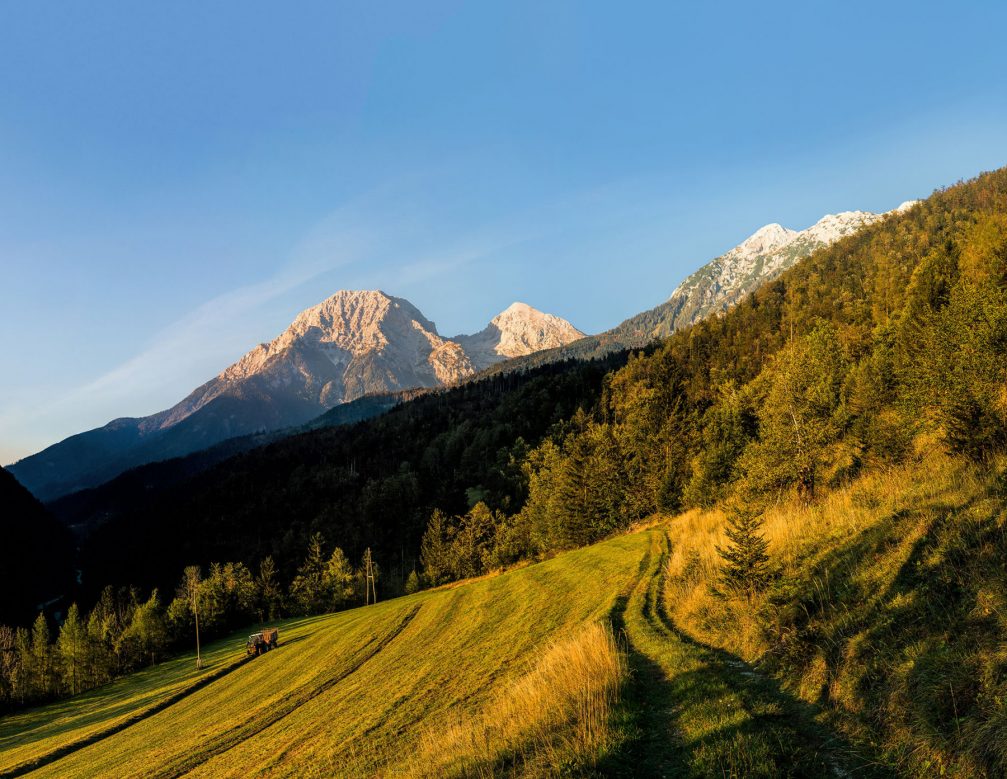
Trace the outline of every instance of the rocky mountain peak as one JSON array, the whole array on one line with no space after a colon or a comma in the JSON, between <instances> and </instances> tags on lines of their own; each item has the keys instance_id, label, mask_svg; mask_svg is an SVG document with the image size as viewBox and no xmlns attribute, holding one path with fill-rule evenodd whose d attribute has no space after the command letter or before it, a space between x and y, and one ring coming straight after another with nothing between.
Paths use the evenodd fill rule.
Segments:
<instances>
[{"instance_id":1,"label":"rocky mountain peak","mask_svg":"<svg viewBox=\"0 0 1007 779\"><path fill-rule=\"evenodd\" d=\"M542 312L522 302L514 302L509 307L493 318L485 329L471 336L459 336L453 340L460 344L480 368L485 367L508 358L523 356L539 351L566 345L585 336L563 318Z\"/></svg>"},{"instance_id":2,"label":"rocky mountain peak","mask_svg":"<svg viewBox=\"0 0 1007 779\"><path fill-rule=\"evenodd\" d=\"M765 252L788 243L797 235L796 231L788 229L777 223L771 223L762 227L739 245L736 250L759 253Z\"/></svg>"},{"instance_id":3,"label":"rocky mountain peak","mask_svg":"<svg viewBox=\"0 0 1007 779\"><path fill-rule=\"evenodd\" d=\"M679 327L696 322L711 314L724 310L767 281L774 278L811 253L894 213L900 213L912 207L918 201L907 201L892 211L881 214L864 211L849 211L826 215L804 230L796 231L775 223L765 225L739 244L690 275L674 290L666 303L660 321L650 335L666 335Z\"/></svg>"},{"instance_id":4,"label":"rocky mountain peak","mask_svg":"<svg viewBox=\"0 0 1007 779\"><path fill-rule=\"evenodd\" d=\"M142 426L169 429L221 397L254 395L265 398L282 398L285 405L300 408L303 415L322 413L333 406L368 394L454 384L501 360L564 344L584 335L564 320L538 311L523 303L512 304L476 336L442 337L435 326L412 303L379 290L340 290L320 303L300 312L285 331L268 343L261 343L173 408L142 421Z\"/></svg>"},{"instance_id":5,"label":"rocky mountain peak","mask_svg":"<svg viewBox=\"0 0 1007 779\"><path fill-rule=\"evenodd\" d=\"M16 469L36 488L52 497L102 482L130 467L207 448L225 439L303 424L337 405L366 396L456 384L505 359L564 344L584 336L569 323L519 302L510 306L477 335L447 338L410 302L378 290L342 290L298 314L284 331L267 343L261 343L171 408L143 418L117 420L102 428L82 433L21 461ZM58 462L60 479L52 478Z\"/></svg>"}]
</instances>

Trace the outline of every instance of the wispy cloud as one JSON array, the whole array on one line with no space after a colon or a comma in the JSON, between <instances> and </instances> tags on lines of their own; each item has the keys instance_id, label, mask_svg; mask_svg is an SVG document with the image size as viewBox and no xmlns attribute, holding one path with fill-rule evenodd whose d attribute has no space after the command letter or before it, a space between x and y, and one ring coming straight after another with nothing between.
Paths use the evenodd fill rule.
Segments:
<instances>
[{"instance_id":1,"label":"wispy cloud","mask_svg":"<svg viewBox=\"0 0 1007 779\"><path fill-rule=\"evenodd\" d=\"M327 215L290 250L288 258L272 276L213 297L153 335L142 350L103 373L79 385L64 389L34 388L7 399L0 414L0 455L5 463L73 433L105 423L116 416L145 415L170 406L203 381L208 380L254 345L255 336L272 337L279 332L263 331L263 320L273 320L276 327L284 326L277 304L284 297L298 299L297 308L315 303L312 282L322 289L324 277L338 273L340 286L390 287L387 291L395 295L405 287L446 274L528 237L528 225L495 226L471 235L446 239L424 223L423 215L371 196ZM25 446L10 446L9 441L27 442ZM305 287L305 296L294 294Z\"/></svg>"},{"instance_id":2,"label":"wispy cloud","mask_svg":"<svg viewBox=\"0 0 1007 779\"><path fill-rule=\"evenodd\" d=\"M39 448L41 441L50 442L108 421L115 416L150 413L177 401L200 381L209 379L251 346L248 332L256 332L255 320L270 304L321 275L366 259L374 243L374 230L368 230L356 207L335 210L305 235L290 251L287 259L271 277L216 295L153 335L141 351L93 379L71 388L24 388L6 399L0 412L0 455L5 463ZM19 446L11 442L27 442Z\"/></svg>"}]
</instances>

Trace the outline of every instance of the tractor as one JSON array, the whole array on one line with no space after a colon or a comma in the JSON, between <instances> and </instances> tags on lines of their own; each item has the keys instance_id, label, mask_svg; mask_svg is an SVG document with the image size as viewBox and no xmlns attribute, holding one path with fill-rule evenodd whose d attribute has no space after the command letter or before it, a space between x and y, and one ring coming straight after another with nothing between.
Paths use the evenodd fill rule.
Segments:
<instances>
[{"instance_id":1,"label":"tractor","mask_svg":"<svg viewBox=\"0 0 1007 779\"><path fill-rule=\"evenodd\" d=\"M274 628L267 628L258 633L250 634L246 642L246 653L251 656L257 656L265 652L278 646L278 629Z\"/></svg>"}]
</instances>

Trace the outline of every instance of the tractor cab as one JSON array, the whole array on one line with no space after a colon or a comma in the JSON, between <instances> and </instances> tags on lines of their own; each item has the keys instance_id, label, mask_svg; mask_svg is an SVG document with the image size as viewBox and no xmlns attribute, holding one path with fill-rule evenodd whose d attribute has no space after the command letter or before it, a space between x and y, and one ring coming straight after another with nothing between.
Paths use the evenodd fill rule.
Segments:
<instances>
[{"instance_id":1,"label":"tractor cab","mask_svg":"<svg viewBox=\"0 0 1007 779\"><path fill-rule=\"evenodd\" d=\"M262 633L254 633L249 636L246 642L246 650L247 654L257 656L268 650L268 643L265 641Z\"/></svg>"},{"instance_id":2,"label":"tractor cab","mask_svg":"<svg viewBox=\"0 0 1007 779\"><path fill-rule=\"evenodd\" d=\"M278 646L278 630L274 628L267 628L261 632L250 634L246 642L246 654L253 656L257 656L269 650Z\"/></svg>"}]
</instances>

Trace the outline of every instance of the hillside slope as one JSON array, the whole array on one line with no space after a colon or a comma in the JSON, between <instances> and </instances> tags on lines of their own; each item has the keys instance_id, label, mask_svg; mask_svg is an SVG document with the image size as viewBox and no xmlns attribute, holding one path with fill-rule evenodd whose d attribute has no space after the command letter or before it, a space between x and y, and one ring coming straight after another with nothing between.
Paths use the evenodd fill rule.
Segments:
<instances>
[{"instance_id":1,"label":"hillside slope","mask_svg":"<svg viewBox=\"0 0 1007 779\"><path fill-rule=\"evenodd\" d=\"M764 226L736 246L700 267L680 283L665 302L631 317L605 332L585 337L565 345L533 353L486 369L487 374L517 370L551 361L596 358L619 350L644 347L710 317L724 313L761 287L774 280L809 256L890 217L905 213L919 201L905 201L893 210L879 214L865 211L852 211L826 215L805 230L793 230L774 223Z\"/></svg>"},{"instance_id":2,"label":"hillside slope","mask_svg":"<svg viewBox=\"0 0 1007 779\"><path fill-rule=\"evenodd\" d=\"M662 531L643 531L498 576L332 615L282 624L280 649L245 663L242 634L209 648L203 673L194 672L191 655L131 676L72 700L25 712L0 721L0 774L44 776L240 776L267 771L273 776L456 776L497 773L534 776L597 771L628 776L672 770L696 777L735 766L756 769L747 775L829 776L833 765L862 765L849 754L840 756L812 715L792 709L785 698L739 677L729 685L701 649L659 626L653 600L667 553ZM604 627L612 620L629 631L629 661L636 672L655 674L653 689L635 687ZM654 708L672 691L673 707ZM648 637L653 630L663 631L657 645Z\"/></svg>"},{"instance_id":3,"label":"hillside slope","mask_svg":"<svg viewBox=\"0 0 1007 779\"><path fill-rule=\"evenodd\" d=\"M105 523L82 544L84 583L94 597L104 584L132 584L172 589L184 565L231 559L257 560L272 554L284 575L292 577L311 533L318 531L356 560L370 546L388 576L407 576L418 556L419 543L432 507L463 512L473 491L495 505L514 504L521 499L520 484L513 482L514 459L543 437L551 427L597 399L604 374L625 362L625 355L613 355L603 362L556 364L525 373L485 380L423 395L360 424L312 430L236 456L192 478L152 490L125 478L68 509L62 516L75 523Z\"/></svg>"},{"instance_id":4,"label":"hillside slope","mask_svg":"<svg viewBox=\"0 0 1007 779\"><path fill-rule=\"evenodd\" d=\"M230 438L212 446L184 456L154 462L128 469L113 479L97 486L68 494L47 504L48 510L78 537L84 537L109 518L155 500L158 494L173 487L177 483L191 479L228 459L287 437L307 431L346 426L378 416L412 397L419 397L421 390L363 397L337 406L300 427Z\"/></svg>"},{"instance_id":5,"label":"hillside slope","mask_svg":"<svg viewBox=\"0 0 1007 779\"><path fill-rule=\"evenodd\" d=\"M72 569L73 549L71 538L63 526L6 470L0 469L0 569L3 573L5 584L0 587L0 624L28 623L35 614L36 606L68 593L73 581Z\"/></svg>"},{"instance_id":6,"label":"hillside slope","mask_svg":"<svg viewBox=\"0 0 1007 779\"><path fill-rule=\"evenodd\" d=\"M234 667L244 653L242 634L209 649L206 676L234 669L196 690L191 656L118 681L73 700L0 720L0 775L32 762L39 764L76 745L68 755L40 767L37 776L173 776L195 769L197 775L238 776L268 768L276 776L291 775L372 775L393 766L408 766L425 739L462 715L473 718L528 671L552 640L573 634L582 624L604 620L620 591L629 587L647 550L646 536L630 536L520 571L449 589L427 592L329 616L281 624L280 649ZM142 714L188 686L192 690L161 712ZM116 730L130 716L138 720L101 738L94 735Z\"/></svg>"}]
</instances>

